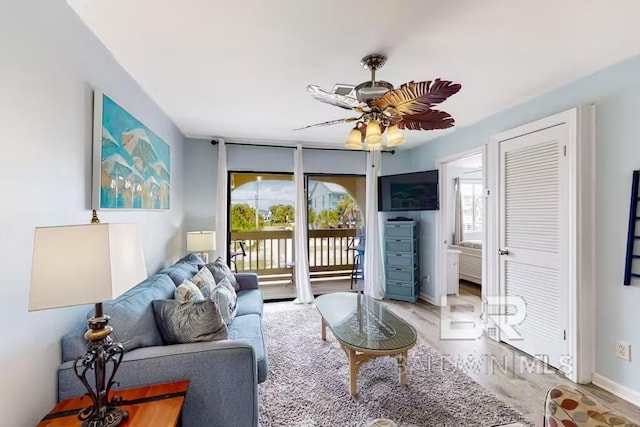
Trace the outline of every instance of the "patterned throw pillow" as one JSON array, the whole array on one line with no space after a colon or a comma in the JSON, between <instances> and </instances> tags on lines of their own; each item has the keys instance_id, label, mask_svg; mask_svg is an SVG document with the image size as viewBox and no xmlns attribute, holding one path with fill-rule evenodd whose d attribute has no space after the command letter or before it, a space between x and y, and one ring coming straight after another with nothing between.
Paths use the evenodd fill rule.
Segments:
<instances>
[{"instance_id":1,"label":"patterned throw pillow","mask_svg":"<svg viewBox=\"0 0 640 427\"><path fill-rule=\"evenodd\" d=\"M228 332L216 302L208 300L197 302L188 302L182 303L176 300L153 300L152 304L155 320L164 344L168 345L228 339Z\"/></svg>"},{"instance_id":2,"label":"patterned throw pillow","mask_svg":"<svg viewBox=\"0 0 640 427\"><path fill-rule=\"evenodd\" d=\"M219 283L224 277L228 278L230 283L236 291L240 291L239 285L233 273L227 265L223 261L221 257L219 257L213 262L209 263L205 266L210 270L214 278L216 283Z\"/></svg>"},{"instance_id":3,"label":"patterned throw pillow","mask_svg":"<svg viewBox=\"0 0 640 427\"><path fill-rule=\"evenodd\" d=\"M208 298L210 294L211 289L216 286L216 282L211 272L208 268L201 268L195 276L190 279L191 282L195 284L202 293L204 298Z\"/></svg>"},{"instance_id":4,"label":"patterned throw pillow","mask_svg":"<svg viewBox=\"0 0 640 427\"><path fill-rule=\"evenodd\" d=\"M212 288L209 298L218 304L223 319L228 326L231 323L235 317L237 310L237 296L232 286L227 278L223 278L216 286Z\"/></svg>"},{"instance_id":5,"label":"patterned throw pillow","mask_svg":"<svg viewBox=\"0 0 640 427\"><path fill-rule=\"evenodd\" d=\"M204 301L205 297L198 287L194 283L187 279L185 279L182 284L177 287L174 293L174 300L181 302L195 302Z\"/></svg>"}]
</instances>

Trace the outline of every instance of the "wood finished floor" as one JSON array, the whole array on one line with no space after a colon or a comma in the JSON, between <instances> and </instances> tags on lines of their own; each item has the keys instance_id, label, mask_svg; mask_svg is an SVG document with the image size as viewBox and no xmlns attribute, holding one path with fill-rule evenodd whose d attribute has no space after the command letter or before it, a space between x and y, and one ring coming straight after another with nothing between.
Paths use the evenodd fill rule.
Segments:
<instances>
[{"instance_id":1,"label":"wood finished floor","mask_svg":"<svg viewBox=\"0 0 640 427\"><path fill-rule=\"evenodd\" d=\"M494 370L486 367L475 371L471 369L466 371L469 376L512 406L521 412L537 426L543 426L543 412L545 396L548 389L557 384L568 384L594 396L603 404L636 421L640 420L640 408L629 403L594 385L576 385L557 373L544 372L541 364L537 365L538 372L528 372L520 367L520 359L531 361L530 357L508 345L492 341L483 337L475 340L446 340L440 338L440 327L441 309L421 300L415 304L397 301L384 300L385 306L414 326L418 333L419 339L443 355L454 364L458 361L467 359L478 360L483 355L488 355L498 362ZM479 310L480 301L476 287L468 288L469 284L463 283L460 289L460 295L452 298L451 302L467 308L474 307L474 311ZM296 305L289 301L265 303L265 313L294 310L316 309L308 305ZM469 312L470 319L474 316L474 312ZM345 369L349 368L345 357ZM321 332L318 326L318 338Z\"/></svg>"}]
</instances>

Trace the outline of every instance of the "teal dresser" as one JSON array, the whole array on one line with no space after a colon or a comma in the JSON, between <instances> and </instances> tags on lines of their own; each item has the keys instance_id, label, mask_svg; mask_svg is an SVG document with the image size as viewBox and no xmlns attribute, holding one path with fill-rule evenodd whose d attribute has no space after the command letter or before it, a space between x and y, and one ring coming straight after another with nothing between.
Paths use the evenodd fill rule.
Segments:
<instances>
[{"instance_id":1,"label":"teal dresser","mask_svg":"<svg viewBox=\"0 0 640 427\"><path fill-rule=\"evenodd\" d=\"M384 230L385 246L384 258L385 262L386 284L386 298L411 302L416 302L419 296L420 283L419 278L418 237L418 225L416 221L386 221Z\"/></svg>"}]
</instances>

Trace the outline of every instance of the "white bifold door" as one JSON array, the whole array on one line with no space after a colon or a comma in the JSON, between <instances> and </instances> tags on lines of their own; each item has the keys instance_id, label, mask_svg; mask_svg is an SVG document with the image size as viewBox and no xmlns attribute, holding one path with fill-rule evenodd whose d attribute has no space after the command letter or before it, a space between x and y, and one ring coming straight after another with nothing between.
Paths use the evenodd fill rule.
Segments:
<instances>
[{"instance_id":1,"label":"white bifold door","mask_svg":"<svg viewBox=\"0 0 640 427\"><path fill-rule=\"evenodd\" d=\"M507 323L512 323L517 336L501 333L501 340L559 369L564 358L569 352L567 337L569 294L569 167L566 145L569 137L568 124L562 124L500 142L500 196L499 247L500 269L499 273L501 294L506 297L505 318Z\"/></svg>"}]
</instances>

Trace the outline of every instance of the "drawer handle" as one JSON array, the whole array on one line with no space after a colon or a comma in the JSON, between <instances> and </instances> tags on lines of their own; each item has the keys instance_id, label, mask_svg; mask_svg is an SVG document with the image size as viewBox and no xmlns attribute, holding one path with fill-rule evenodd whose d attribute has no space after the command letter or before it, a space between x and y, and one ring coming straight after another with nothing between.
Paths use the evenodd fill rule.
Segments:
<instances>
[{"instance_id":1,"label":"drawer handle","mask_svg":"<svg viewBox=\"0 0 640 427\"><path fill-rule=\"evenodd\" d=\"M397 242L399 243L403 241L399 239L398 239L394 241Z\"/></svg>"}]
</instances>

